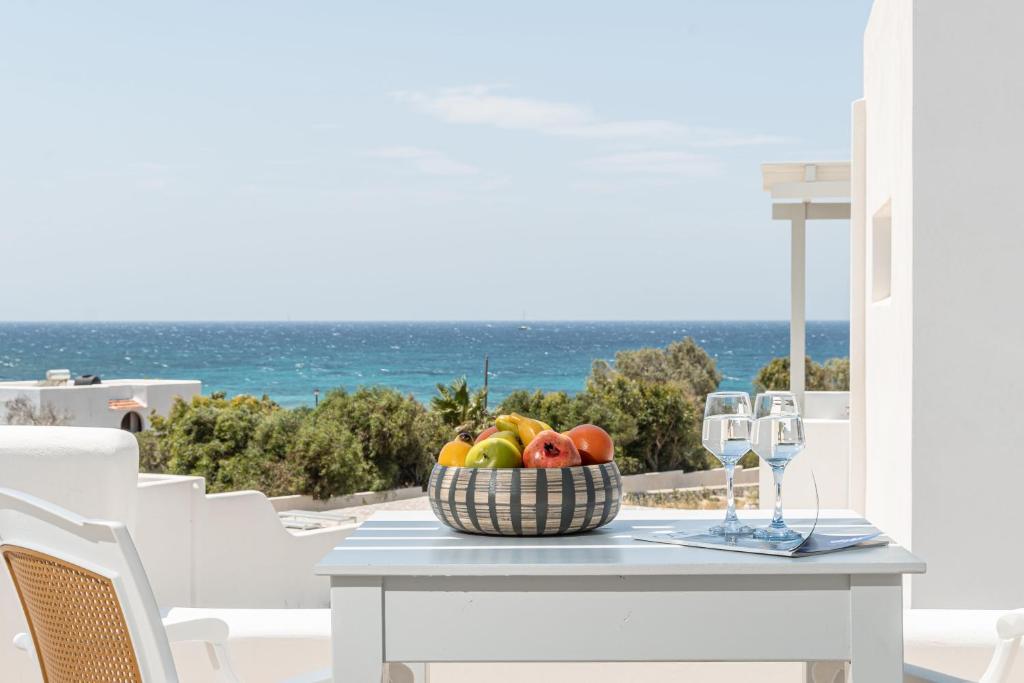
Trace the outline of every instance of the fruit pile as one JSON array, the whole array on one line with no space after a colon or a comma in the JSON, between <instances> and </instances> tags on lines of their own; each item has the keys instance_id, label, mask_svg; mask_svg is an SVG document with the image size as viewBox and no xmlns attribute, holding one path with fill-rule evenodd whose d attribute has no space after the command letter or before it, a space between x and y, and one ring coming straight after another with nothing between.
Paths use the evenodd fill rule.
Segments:
<instances>
[{"instance_id":1,"label":"fruit pile","mask_svg":"<svg viewBox=\"0 0 1024 683\"><path fill-rule=\"evenodd\" d=\"M610 436L600 427L590 424L580 425L564 433L559 433L541 421L513 413L497 416L494 425L480 433L475 439L467 432L462 432L442 448L437 463L443 466L484 468L555 468L602 464L612 461L614 454L614 445Z\"/></svg>"}]
</instances>

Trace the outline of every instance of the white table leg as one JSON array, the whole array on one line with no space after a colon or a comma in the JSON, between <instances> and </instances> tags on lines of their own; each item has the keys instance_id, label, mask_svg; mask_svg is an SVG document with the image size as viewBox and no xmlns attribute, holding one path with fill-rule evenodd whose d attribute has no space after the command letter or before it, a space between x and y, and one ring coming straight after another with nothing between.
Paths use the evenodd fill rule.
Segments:
<instances>
[{"instance_id":1,"label":"white table leg","mask_svg":"<svg viewBox=\"0 0 1024 683\"><path fill-rule=\"evenodd\" d=\"M383 604L382 585L380 579L334 578L331 585L332 655L332 673L334 682L354 682L376 683L384 680L383 617Z\"/></svg>"},{"instance_id":2,"label":"white table leg","mask_svg":"<svg viewBox=\"0 0 1024 683\"><path fill-rule=\"evenodd\" d=\"M849 683L900 683L903 679L902 576L853 576L851 580L851 658Z\"/></svg>"},{"instance_id":3,"label":"white table leg","mask_svg":"<svg viewBox=\"0 0 1024 683\"><path fill-rule=\"evenodd\" d=\"M429 683L429 665L425 663L406 663L405 666L411 671L413 678L413 683Z\"/></svg>"},{"instance_id":4,"label":"white table leg","mask_svg":"<svg viewBox=\"0 0 1024 683\"><path fill-rule=\"evenodd\" d=\"M818 661L819 662L806 663L804 673L805 683L845 683L846 679L846 662Z\"/></svg>"},{"instance_id":5,"label":"white table leg","mask_svg":"<svg viewBox=\"0 0 1024 683\"><path fill-rule=\"evenodd\" d=\"M429 683L428 665L424 663L412 663L405 662L401 663L385 663L385 679L386 683Z\"/></svg>"}]
</instances>

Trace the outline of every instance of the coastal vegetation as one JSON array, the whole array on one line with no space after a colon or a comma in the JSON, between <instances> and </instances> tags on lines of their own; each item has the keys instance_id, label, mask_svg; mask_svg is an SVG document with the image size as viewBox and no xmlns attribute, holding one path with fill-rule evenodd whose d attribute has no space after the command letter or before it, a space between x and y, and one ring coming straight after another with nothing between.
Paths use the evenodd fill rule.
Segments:
<instances>
[{"instance_id":1,"label":"coastal vegetation","mask_svg":"<svg viewBox=\"0 0 1024 683\"><path fill-rule=\"evenodd\" d=\"M714 361L691 337L662 347L617 352L613 363L597 359L580 393L515 390L489 412L483 390L473 390L464 377L440 386L428 406L401 392L383 387L362 387L353 391L332 389L316 407L284 408L268 398L242 395L229 398L222 393L176 401L167 416L152 415L152 429L138 433L141 470L205 476L210 491L257 489L271 495L302 493L322 499L353 492L425 484L440 449L462 430L476 432L496 414L517 413L539 419L561 432L584 422L603 426L614 440L616 461L625 474L665 470L702 470L715 465L710 455L702 448L700 434L705 394L716 390L723 378ZM809 388L842 383L842 361L818 365L809 360ZM788 385L788 359L775 359L758 372L759 387L782 388Z\"/></svg>"},{"instance_id":2,"label":"coastal vegetation","mask_svg":"<svg viewBox=\"0 0 1024 683\"><path fill-rule=\"evenodd\" d=\"M820 365L808 356L805 360L805 388L810 391L849 391L850 364L848 358L833 358ZM773 390L785 390L789 388L790 374L790 360L788 356L774 358L759 370L753 381L754 389L758 392Z\"/></svg>"}]
</instances>

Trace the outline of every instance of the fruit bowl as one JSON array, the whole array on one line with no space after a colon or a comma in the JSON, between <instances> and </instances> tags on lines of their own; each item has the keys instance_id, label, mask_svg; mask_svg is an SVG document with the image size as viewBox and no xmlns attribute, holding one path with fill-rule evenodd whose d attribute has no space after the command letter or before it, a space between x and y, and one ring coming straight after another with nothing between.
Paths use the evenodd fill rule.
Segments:
<instances>
[{"instance_id":1,"label":"fruit bowl","mask_svg":"<svg viewBox=\"0 0 1024 683\"><path fill-rule=\"evenodd\" d=\"M608 523L618 515L622 498L622 478L614 461L603 464L560 468L483 468L434 465L427 489L433 514L444 524L458 531L477 534L512 536L541 536L570 534L595 529Z\"/></svg>"}]
</instances>

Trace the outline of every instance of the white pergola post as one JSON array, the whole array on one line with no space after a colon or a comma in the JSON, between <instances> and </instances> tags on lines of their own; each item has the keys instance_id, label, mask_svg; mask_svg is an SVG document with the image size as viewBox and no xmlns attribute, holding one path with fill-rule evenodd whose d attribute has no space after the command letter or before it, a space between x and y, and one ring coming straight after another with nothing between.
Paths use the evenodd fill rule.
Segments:
<instances>
[{"instance_id":1,"label":"white pergola post","mask_svg":"<svg viewBox=\"0 0 1024 683\"><path fill-rule=\"evenodd\" d=\"M806 233L807 201L799 205L802 211L796 211L791 219L791 294L790 335L790 390L795 394L800 405L804 406L806 335Z\"/></svg>"},{"instance_id":2,"label":"white pergola post","mask_svg":"<svg viewBox=\"0 0 1024 683\"><path fill-rule=\"evenodd\" d=\"M772 209L772 219L790 221L791 243L790 359L790 387L803 407L806 389L806 232L808 220L850 219L850 202L825 202L813 200L825 198L848 198L850 194L850 167L848 162L798 162L762 165L764 189L770 192L773 199L794 200L774 203Z\"/></svg>"},{"instance_id":3,"label":"white pergola post","mask_svg":"<svg viewBox=\"0 0 1024 683\"><path fill-rule=\"evenodd\" d=\"M866 315L865 311L867 294L866 273L866 214L865 210L866 176L866 118L865 99L854 101L852 108L850 259L850 295L851 299L850 324L850 494L849 502L851 508L864 514L866 499L866 402L865 398L866 374Z\"/></svg>"}]
</instances>

